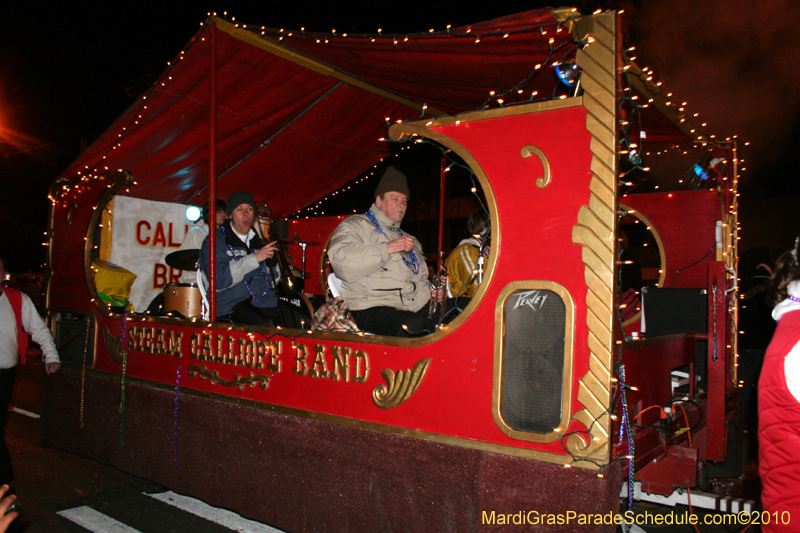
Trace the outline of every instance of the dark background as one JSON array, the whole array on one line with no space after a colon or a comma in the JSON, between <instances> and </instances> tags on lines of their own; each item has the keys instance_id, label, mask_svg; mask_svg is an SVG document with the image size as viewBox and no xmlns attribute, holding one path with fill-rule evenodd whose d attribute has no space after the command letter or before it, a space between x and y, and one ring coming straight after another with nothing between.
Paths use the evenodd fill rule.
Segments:
<instances>
[{"instance_id":1,"label":"dark background","mask_svg":"<svg viewBox=\"0 0 800 533\"><path fill-rule=\"evenodd\" d=\"M40 271L45 258L43 243L48 209L47 191L55 178L153 82L193 35L211 10L240 22L313 31L366 32L403 33L463 25L553 4L541 2L489 2L475 6L450 1L389 3L305 2L197 2L177 4L146 2L106 4L95 8L66 4L55 7L37 2L5 3L0 21L0 254L9 260L11 272ZM793 27L800 18L800 4L789 0L660 0L586 1L573 3L585 15L597 9L625 8L626 45L636 45L637 64L653 68L675 99L687 102L687 112L708 124L706 131L723 138L737 134L742 144L741 210L743 263L774 260L800 232L799 200L800 186L794 167L794 144L800 136L799 114L800 40Z\"/></svg>"}]
</instances>

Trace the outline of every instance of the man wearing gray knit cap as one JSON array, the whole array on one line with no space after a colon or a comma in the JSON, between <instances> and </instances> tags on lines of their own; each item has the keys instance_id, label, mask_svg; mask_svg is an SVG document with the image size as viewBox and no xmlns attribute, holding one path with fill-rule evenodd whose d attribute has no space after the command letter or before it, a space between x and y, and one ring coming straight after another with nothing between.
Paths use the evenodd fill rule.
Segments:
<instances>
[{"instance_id":1,"label":"man wearing gray knit cap","mask_svg":"<svg viewBox=\"0 0 800 533\"><path fill-rule=\"evenodd\" d=\"M349 217L341 223L332 236L328 250L328 255L335 274L342 282L341 292L359 328L378 335L397 336L414 336L432 333L435 329L437 321L428 318L428 304L431 297L427 269L419 240L401 230L400 226L406 212L409 194L406 176L394 167L389 167L383 175L375 192L375 200L368 212Z\"/></svg>"}]
</instances>

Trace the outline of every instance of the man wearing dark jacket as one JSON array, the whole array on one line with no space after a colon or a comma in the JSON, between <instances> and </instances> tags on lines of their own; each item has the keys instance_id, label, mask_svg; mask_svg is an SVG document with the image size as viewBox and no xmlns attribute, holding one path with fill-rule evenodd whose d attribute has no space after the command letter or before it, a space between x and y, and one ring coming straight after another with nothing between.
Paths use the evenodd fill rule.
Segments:
<instances>
[{"instance_id":1,"label":"man wearing dark jacket","mask_svg":"<svg viewBox=\"0 0 800 533\"><path fill-rule=\"evenodd\" d=\"M306 312L280 301L274 290L281 275L276 261L277 245L276 241L265 243L255 228L256 206L252 194L246 191L239 191L230 195L226 204L229 217L216 231L216 319L228 319L236 323L270 326L302 327L302 322L310 325L310 318ZM199 266L207 284L209 265L209 238L202 243Z\"/></svg>"}]
</instances>

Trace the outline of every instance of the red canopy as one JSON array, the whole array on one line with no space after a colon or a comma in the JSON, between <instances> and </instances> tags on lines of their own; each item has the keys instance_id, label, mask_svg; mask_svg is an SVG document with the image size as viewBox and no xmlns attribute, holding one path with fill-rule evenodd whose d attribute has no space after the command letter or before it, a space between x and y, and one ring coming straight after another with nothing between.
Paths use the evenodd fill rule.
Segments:
<instances>
[{"instance_id":1,"label":"red canopy","mask_svg":"<svg viewBox=\"0 0 800 533\"><path fill-rule=\"evenodd\" d=\"M258 199L267 200L278 219L294 213L371 168L390 152L385 136L388 122L469 111L512 102L554 98L557 84L552 64L574 56L577 47L564 20L571 11L540 9L443 32L402 35L352 35L303 33L234 24L212 16L147 94L131 107L66 170L59 179L71 179L109 169L131 170L138 184L127 195L155 200L202 204L208 183L211 38L216 37L217 93L217 196L224 198L234 190L250 189Z\"/></svg>"}]
</instances>

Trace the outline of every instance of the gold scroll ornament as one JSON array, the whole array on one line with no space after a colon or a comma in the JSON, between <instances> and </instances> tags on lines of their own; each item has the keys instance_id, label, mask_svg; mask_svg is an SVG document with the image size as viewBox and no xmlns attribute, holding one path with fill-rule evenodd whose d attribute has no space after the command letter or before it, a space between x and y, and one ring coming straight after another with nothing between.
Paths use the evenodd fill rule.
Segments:
<instances>
[{"instance_id":1,"label":"gold scroll ornament","mask_svg":"<svg viewBox=\"0 0 800 533\"><path fill-rule=\"evenodd\" d=\"M270 376L257 375L252 372L250 372L248 377L243 377L239 374L235 375L233 380L227 380L220 377L217 370L210 371L204 366L189 365L189 377L194 377L198 376L202 379L209 379L210 383L214 384L218 383L225 386L232 387L238 387L239 391L243 391L246 385L250 385L250 387L254 387L258 384L262 390L267 390L270 380Z\"/></svg>"},{"instance_id":2,"label":"gold scroll ornament","mask_svg":"<svg viewBox=\"0 0 800 533\"><path fill-rule=\"evenodd\" d=\"M413 395L420 385L426 373L432 359L423 359L416 363L412 369L404 371L399 371L396 373L390 369L384 369L381 373L388 385L379 384L373 391L373 401L377 407L384 409L389 409L397 406L402 403Z\"/></svg>"}]
</instances>

